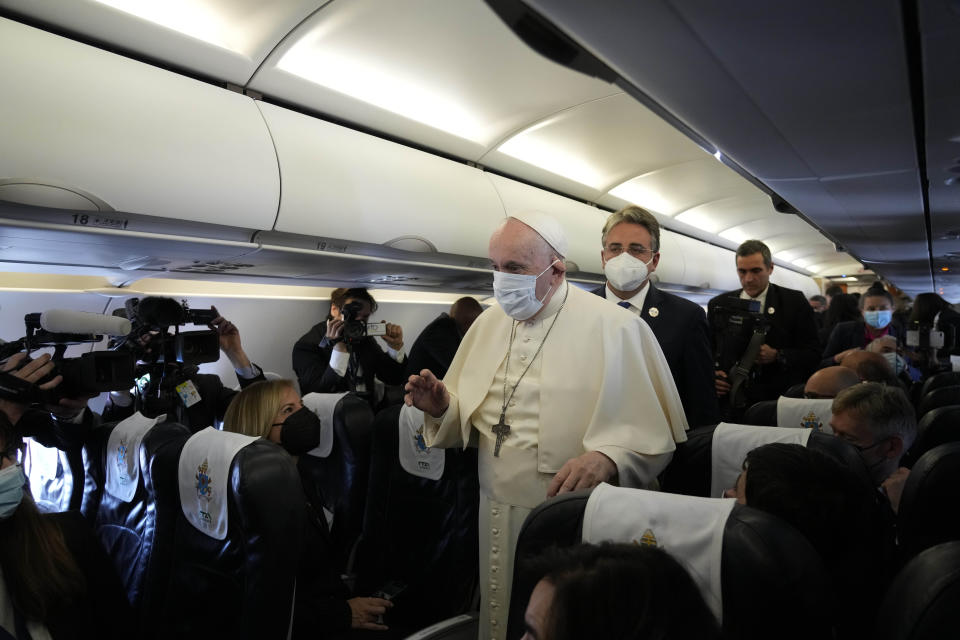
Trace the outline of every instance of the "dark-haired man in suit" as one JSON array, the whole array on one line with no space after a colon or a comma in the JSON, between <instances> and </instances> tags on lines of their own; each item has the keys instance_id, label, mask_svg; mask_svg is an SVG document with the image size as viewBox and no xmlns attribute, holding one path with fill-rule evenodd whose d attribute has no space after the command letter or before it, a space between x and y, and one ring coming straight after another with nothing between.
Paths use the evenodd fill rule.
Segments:
<instances>
[{"instance_id":1,"label":"dark-haired man in suit","mask_svg":"<svg viewBox=\"0 0 960 640\"><path fill-rule=\"evenodd\" d=\"M719 321L717 307L722 298L735 298L759 301L761 312L769 323L769 328L751 371L751 377L746 388L746 397L749 403L777 398L792 385L804 382L817 366L820 350L813 311L804 293L770 283L769 279L774 269L770 249L760 240L747 240L739 246L736 252L736 267L742 288L722 294L708 302L708 317L711 327L717 330ZM725 396L730 390L730 384L726 381L727 371L717 371L716 390L718 396Z\"/></svg>"},{"instance_id":2,"label":"dark-haired man in suit","mask_svg":"<svg viewBox=\"0 0 960 640\"><path fill-rule=\"evenodd\" d=\"M608 283L592 292L637 314L650 326L666 358L679 393L690 428L717 423L719 418L717 401L714 392L714 370L711 352L709 330L703 309L693 302L657 289L649 279L659 263L660 228L656 218L649 212L637 206L629 206L610 215L603 228L601 257Z\"/></svg>"}]
</instances>

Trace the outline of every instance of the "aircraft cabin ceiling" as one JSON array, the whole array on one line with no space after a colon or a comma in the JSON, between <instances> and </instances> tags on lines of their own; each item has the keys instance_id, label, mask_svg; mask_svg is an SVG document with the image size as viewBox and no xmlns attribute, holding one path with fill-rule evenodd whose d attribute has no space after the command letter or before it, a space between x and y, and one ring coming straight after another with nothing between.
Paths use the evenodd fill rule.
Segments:
<instances>
[{"instance_id":1,"label":"aircraft cabin ceiling","mask_svg":"<svg viewBox=\"0 0 960 640\"><path fill-rule=\"evenodd\" d=\"M853 253L899 284L899 265L913 265L927 258L907 83L906 62L896 1L879 3L867 18L829 3L752 3L750 11L733 11L724 3L682 2L683 11L665 2L617 3L618 10L600 11L598 3L528 1L623 76L616 84L574 71L534 52L483 0L272 0L73 0L69 3L0 0L0 15L212 83L233 88L272 103L463 162L611 210L633 202L654 211L667 229L731 249L748 237L767 241L778 264L807 275L840 277L865 271ZM769 192L776 192L850 250L850 255L799 216L776 211ZM903 284L918 290L929 289L929 269ZM850 24L868 35L846 42ZM873 71L855 81L852 73L862 65ZM823 75L818 91L799 91ZM637 100L635 88L653 97L654 103ZM656 101L677 119L665 121ZM960 220L947 230L955 230L960 244ZM823 40L801 43L812 33ZM944 76L943 91L953 90ZM846 151L857 144L856 158Z\"/></svg>"},{"instance_id":2,"label":"aircraft cabin ceiling","mask_svg":"<svg viewBox=\"0 0 960 640\"><path fill-rule=\"evenodd\" d=\"M953 301L960 299L960 187L960 88L956 74L960 57L960 2L949 0L846 2L819 0L725 3L712 0L648 0L633 2L558 0L490 0L509 21L550 25L611 72L617 83L643 100L659 105L799 211L865 265L910 293L935 290ZM811 270L825 253L809 257ZM778 248L786 260L794 249Z\"/></svg>"}]
</instances>

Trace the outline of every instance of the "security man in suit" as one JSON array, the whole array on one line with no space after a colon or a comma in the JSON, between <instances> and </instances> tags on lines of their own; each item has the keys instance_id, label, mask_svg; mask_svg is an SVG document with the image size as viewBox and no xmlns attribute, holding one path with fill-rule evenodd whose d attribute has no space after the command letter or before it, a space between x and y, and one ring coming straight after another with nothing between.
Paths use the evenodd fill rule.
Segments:
<instances>
[{"instance_id":1,"label":"security man in suit","mask_svg":"<svg viewBox=\"0 0 960 640\"><path fill-rule=\"evenodd\" d=\"M736 266L742 288L722 294L708 302L708 318L712 328L718 329L717 305L721 298L728 297L759 301L761 311L770 325L751 372L751 378L746 388L746 396L749 403L777 398L792 385L804 382L817 366L820 358L816 325L812 308L802 292L770 283L769 279L774 267L770 249L760 240L746 240L736 250ZM717 370L716 392L719 397L727 396L731 387L726 380L727 372Z\"/></svg>"},{"instance_id":2,"label":"security man in suit","mask_svg":"<svg viewBox=\"0 0 960 640\"><path fill-rule=\"evenodd\" d=\"M705 314L699 305L675 295L659 290L649 279L659 263L660 233L659 223L651 213L637 206L629 206L610 215L603 228L601 257L608 283L592 292L639 315L651 328L666 358L679 393L690 428L718 423L719 418L718 405L714 392L714 371L709 332Z\"/></svg>"},{"instance_id":3,"label":"security man in suit","mask_svg":"<svg viewBox=\"0 0 960 640\"><path fill-rule=\"evenodd\" d=\"M354 392L375 406L374 377L389 385L399 385L405 381L405 353L403 349L403 333L401 326L388 323L383 338L389 350L384 352L373 337L365 336L348 344L343 335L345 307L356 308L354 320L366 323L369 317L377 308L376 301L365 288L336 289L332 294L330 315L298 340L293 349L292 360L302 395L313 392L323 393Z\"/></svg>"}]
</instances>

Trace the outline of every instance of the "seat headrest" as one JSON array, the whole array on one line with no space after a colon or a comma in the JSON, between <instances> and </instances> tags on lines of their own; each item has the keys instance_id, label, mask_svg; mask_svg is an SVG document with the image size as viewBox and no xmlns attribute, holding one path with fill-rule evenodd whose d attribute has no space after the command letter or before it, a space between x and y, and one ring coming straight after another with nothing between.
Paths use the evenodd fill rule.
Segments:
<instances>
[{"instance_id":1,"label":"seat headrest","mask_svg":"<svg viewBox=\"0 0 960 640\"><path fill-rule=\"evenodd\" d=\"M712 444L711 491L710 496L715 498L722 497L724 490L733 487L742 469L742 465L747 453L760 446L772 443L792 443L806 445L812 430L800 428L762 427L747 425L720 423L714 432Z\"/></svg>"},{"instance_id":2,"label":"seat headrest","mask_svg":"<svg viewBox=\"0 0 960 640\"><path fill-rule=\"evenodd\" d=\"M605 541L627 542L664 548L687 569L714 615L722 621L721 560L724 530L727 519L736 502L731 499L718 499L676 495L639 489L617 488L603 483L594 489L588 501L584 516L582 538L583 542L598 543Z\"/></svg>"},{"instance_id":3,"label":"seat headrest","mask_svg":"<svg viewBox=\"0 0 960 640\"><path fill-rule=\"evenodd\" d=\"M777 404L777 426L791 428L806 428L833 434L831 424L833 399L813 399L780 397Z\"/></svg>"},{"instance_id":4,"label":"seat headrest","mask_svg":"<svg viewBox=\"0 0 960 640\"><path fill-rule=\"evenodd\" d=\"M443 475L445 463L445 449L426 447L423 434L424 426L424 415L423 411L414 407L403 405L400 410L398 422L399 436L398 456L401 467L411 475L436 481L440 479Z\"/></svg>"},{"instance_id":5,"label":"seat headrest","mask_svg":"<svg viewBox=\"0 0 960 640\"><path fill-rule=\"evenodd\" d=\"M218 540L225 540L228 529L229 481L232 461L240 449L259 439L253 436L221 431L209 427L190 437L181 451L178 467L179 490L181 506L186 519L198 530Z\"/></svg>"},{"instance_id":6,"label":"seat headrest","mask_svg":"<svg viewBox=\"0 0 960 640\"><path fill-rule=\"evenodd\" d=\"M960 441L938 446L925 453L914 465L904 487L897 516L899 540L905 556L910 557L929 547L950 540L960 539L960 512L956 507L960 499Z\"/></svg>"},{"instance_id":7,"label":"seat headrest","mask_svg":"<svg viewBox=\"0 0 960 640\"><path fill-rule=\"evenodd\" d=\"M960 626L960 607L956 606L960 599L960 541L952 541L929 548L912 559L898 574L888 590L880 610L876 636L880 640L932 640L951 636Z\"/></svg>"},{"instance_id":8,"label":"seat headrest","mask_svg":"<svg viewBox=\"0 0 960 640\"><path fill-rule=\"evenodd\" d=\"M105 491L124 502L133 501L140 479L139 450L144 437L155 425L166 420L165 414L155 418L147 418L138 411L118 424L112 430L108 439L106 455L106 470Z\"/></svg>"},{"instance_id":9,"label":"seat headrest","mask_svg":"<svg viewBox=\"0 0 960 640\"><path fill-rule=\"evenodd\" d=\"M332 450L334 439L334 416L340 402L347 392L333 394L321 393L310 393L302 397L303 405L315 414L321 420L321 431L320 444L312 450L308 451L307 455L320 458L325 458L329 456Z\"/></svg>"}]
</instances>

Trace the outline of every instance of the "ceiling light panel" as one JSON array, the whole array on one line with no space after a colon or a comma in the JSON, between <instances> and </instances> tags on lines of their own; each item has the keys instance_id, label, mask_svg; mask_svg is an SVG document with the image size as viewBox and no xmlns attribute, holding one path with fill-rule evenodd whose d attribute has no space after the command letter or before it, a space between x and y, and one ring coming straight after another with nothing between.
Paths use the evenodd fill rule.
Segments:
<instances>
[{"instance_id":1,"label":"ceiling light panel","mask_svg":"<svg viewBox=\"0 0 960 640\"><path fill-rule=\"evenodd\" d=\"M604 193L630 177L652 172L673 165L709 158L701 149L650 111L625 94L620 94L575 107L542 122L510 138L498 148L499 152L590 187Z\"/></svg>"},{"instance_id":2,"label":"ceiling light panel","mask_svg":"<svg viewBox=\"0 0 960 640\"><path fill-rule=\"evenodd\" d=\"M330 3L303 24L270 58L250 84L254 89L375 129L477 160L486 150L514 132L566 108L620 92L615 87L557 65L531 50L482 2L450 2L446 0L410 0L400 3L369 0Z\"/></svg>"},{"instance_id":3,"label":"ceiling light panel","mask_svg":"<svg viewBox=\"0 0 960 640\"><path fill-rule=\"evenodd\" d=\"M324 0L273 0L269 3L258 0L71 0L67 2L37 2L33 0L2 0L0 4L28 16L98 40L224 81L245 84L266 56L287 33L323 4Z\"/></svg>"},{"instance_id":4,"label":"ceiling light panel","mask_svg":"<svg viewBox=\"0 0 960 640\"><path fill-rule=\"evenodd\" d=\"M689 208L674 218L679 221L714 233L744 224L751 221L768 219L773 212L771 200L758 192L751 195L726 198Z\"/></svg>"},{"instance_id":5,"label":"ceiling light panel","mask_svg":"<svg viewBox=\"0 0 960 640\"><path fill-rule=\"evenodd\" d=\"M686 210L714 201L737 196L748 196L758 193L755 188L729 168L704 154L702 158L680 164L657 169L636 177L611 189L611 194L668 216L673 216Z\"/></svg>"}]
</instances>

